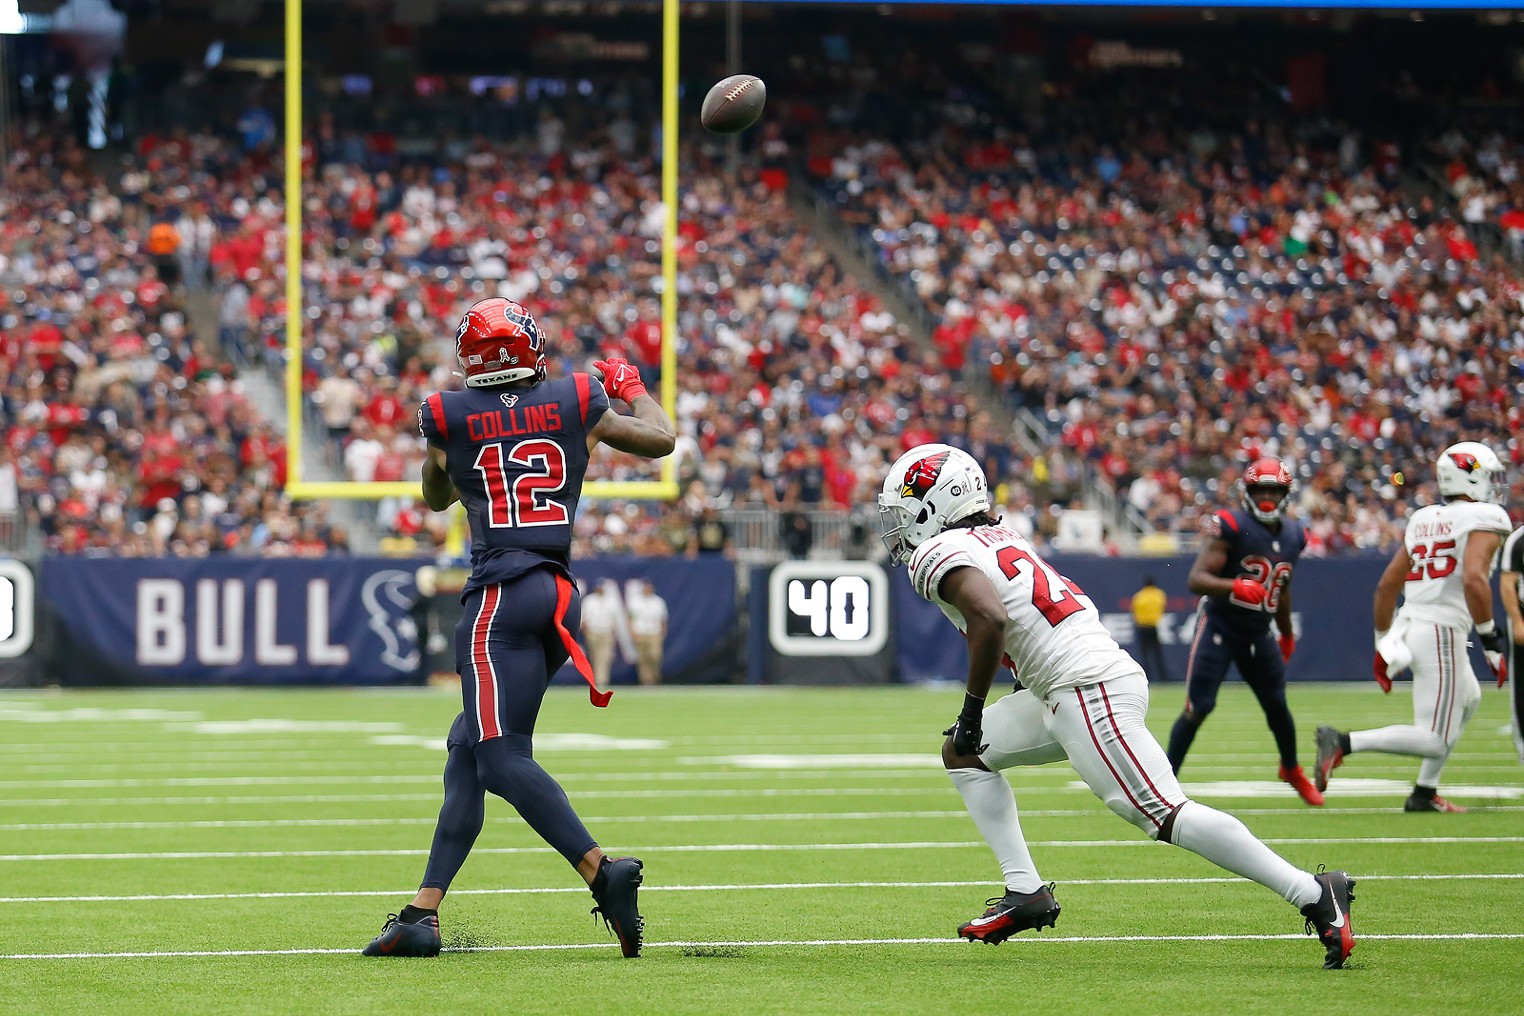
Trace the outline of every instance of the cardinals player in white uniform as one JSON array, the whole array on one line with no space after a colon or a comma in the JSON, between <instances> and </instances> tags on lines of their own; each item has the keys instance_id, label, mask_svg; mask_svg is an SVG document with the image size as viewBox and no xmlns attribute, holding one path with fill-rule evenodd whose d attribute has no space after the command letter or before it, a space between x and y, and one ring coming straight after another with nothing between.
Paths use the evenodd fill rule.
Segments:
<instances>
[{"instance_id":1,"label":"cardinals player in white uniform","mask_svg":"<svg viewBox=\"0 0 1524 1016\"><path fill-rule=\"evenodd\" d=\"M1500 459L1485 444L1463 441L1442 451L1436 467L1438 489L1445 503L1422 507L1409 518L1404 540L1378 582L1374 602L1376 632L1375 679L1385 693L1392 690L1391 676L1411 666L1414 698L1414 724L1345 732L1326 725L1318 728L1315 780L1319 790L1326 789L1330 773L1353 751L1373 751L1422 757L1414 790L1403 806L1408 812L1460 812L1466 810L1437 795L1441 771L1482 697L1466 656L1467 637L1473 626L1500 687L1506 679L1505 637L1493 618L1490 578L1496 567L1500 544L1512 526L1499 500L1507 488ZM1404 605L1395 611L1400 593Z\"/></svg>"},{"instance_id":2,"label":"cardinals player in white uniform","mask_svg":"<svg viewBox=\"0 0 1524 1016\"><path fill-rule=\"evenodd\" d=\"M907 563L915 591L938 606L967 639L970 661L964 706L943 747L943 761L970 814L996 856L1005 877L1005 895L989 901L985 913L958 928L961 937L996 944L1021 930L1054 926L1060 908L1032 861L1020 826L1013 791L999 770L1068 759L1085 782L1112 810L1154 838L1179 845L1268 888L1298 907L1325 947L1325 968L1341 968L1355 944L1349 912L1354 882L1343 870L1313 874L1296 868L1261 842L1236 818L1186 798L1163 750L1144 725L1149 689L1141 668L1109 635L1089 598L1041 559L1028 542L991 515L986 478L971 455L946 445L927 443L905 453L891 466L878 499L883 538L896 563ZM985 706L997 670L1003 664L1015 672L1023 688Z\"/></svg>"}]
</instances>

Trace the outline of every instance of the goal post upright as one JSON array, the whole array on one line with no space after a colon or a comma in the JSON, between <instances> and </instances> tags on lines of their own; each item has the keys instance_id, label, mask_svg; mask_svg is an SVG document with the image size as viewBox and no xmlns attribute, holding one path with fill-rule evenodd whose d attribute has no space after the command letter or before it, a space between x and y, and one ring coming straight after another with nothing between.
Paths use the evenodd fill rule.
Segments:
<instances>
[{"instance_id":1,"label":"goal post upright","mask_svg":"<svg viewBox=\"0 0 1524 1016\"><path fill-rule=\"evenodd\" d=\"M286 494L296 500L377 500L393 497L419 497L419 486L412 482L309 481L302 479L304 318L302 279L302 226L303 222L302 137L303 111L302 23L303 0L285 0L284 17L285 108L284 171L285 206L286 326L284 389L287 403ZM661 196L665 212L661 242L661 317L662 335L660 400L670 419L676 420L677 327L678 115L678 60L680 0L663 0L662 29L662 111ZM675 500L679 495L675 459L669 455L660 462L660 479L627 481L587 480L582 496L594 500Z\"/></svg>"},{"instance_id":2,"label":"goal post upright","mask_svg":"<svg viewBox=\"0 0 1524 1016\"><path fill-rule=\"evenodd\" d=\"M285 386L287 421L286 463L287 469L287 492L293 497L302 497L301 463L303 440L302 372L303 350L302 237L303 202L301 153L303 112L302 79L302 0L285 0L284 18L285 116L284 158L286 343Z\"/></svg>"}]
</instances>

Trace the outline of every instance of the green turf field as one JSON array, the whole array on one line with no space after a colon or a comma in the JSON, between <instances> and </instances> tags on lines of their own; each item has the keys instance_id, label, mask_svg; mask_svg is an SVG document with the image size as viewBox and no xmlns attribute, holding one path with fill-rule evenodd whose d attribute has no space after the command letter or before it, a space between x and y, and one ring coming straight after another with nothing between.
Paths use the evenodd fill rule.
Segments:
<instances>
[{"instance_id":1,"label":"green turf field","mask_svg":"<svg viewBox=\"0 0 1524 1016\"><path fill-rule=\"evenodd\" d=\"M952 938L997 890L998 871L935 758L941 731L962 703L958 689L625 689L602 711L575 689L553 693L542 716L537 757L563 784L605 848L645 858L646 957L622 961L578 879L500 800L489 802L487 826L441 913L448 953L435 960L364 959L357 952L410 897L422 871L438 797L442 739L458 703L452 691L17 692L0 695L0 975L10 1012L355 1013L410 1006L423 1013L1100 1013L1502 1013L1524 1009L1524 774L1505 732L1506 697L1491 687L1449 770L1444 793L1474 809L1466 815L1405 815L1399 810L1417 763L1380 755L1354 756L1335 777L1325 810L1309 810L1277 782L1270 737L1246 688L1230 685L1183 773L1188 793L1235 813L1298 865L1346 867L1360 880L1353 914L1360 941L1348 971L1321 971L1321 948L1284 901L1173 847L1155 844L1101 807L1064 764L1014 772L1025 832L1064 909L1057 929L992 948ZM1368 727L1411 719L1406 685L1388 698L1365 684L1292 688L1308 765L1317 722ZM1156 689L1151 724L1162 737L1182 698L1179 685Z\"/></svg>"}]
</instances>

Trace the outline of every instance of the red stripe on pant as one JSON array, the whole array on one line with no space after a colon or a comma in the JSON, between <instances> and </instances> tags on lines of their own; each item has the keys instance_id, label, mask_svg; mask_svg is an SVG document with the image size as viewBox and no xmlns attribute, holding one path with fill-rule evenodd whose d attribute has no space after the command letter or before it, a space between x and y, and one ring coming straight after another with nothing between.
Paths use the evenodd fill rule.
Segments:
<instances>
[{"instance_id":1,"label":"red stripe on pant","mask_svg":"<svg viewBox=\"0 0 1524 1016\"><path fill-rule=\"evenodd\" d=\"M1158 789L1153 782L1125 739L1117 722L1109 700L1109 695L1103 683L1099 688L1108 718L1116 734L1117 740L1131 761L1136 770L1143 778L1149 789L1166 811L1170 810L1174 807Z\"/></svg>"},{"instance_id":2,"label":"red stripe on pant","mask_svg":"<svg viewBox=\"0 0 1524 1016\"><path fill-rule=\"evenodd\" d=\"M589 660L564 623L566 614L569 609L574 588L571 581L558 573L555 577L557 593L557 600L554 618L555 627L574 666L588 684L590 700L595 707L607 707L613 692L599 691Z\"/></svg>"},{"instance_id":3,"label":"red stripe on pant","mask_svg":"<svg viewBox=\"0 0 1524 1016\"><path fill-rule=\"evenodd\" d=\"M498 720L498 703L497 676L488 651L488 639L501 597L500 585L485 586L477 619L473 625L471 657L476 688L476 705L480 739L484 741L501 736L502 732Z\"/></svg>"},{"instance_id":4,"label":"red stripe on pant","mask_svg":"<svg viewBox=\"0 0 1524 1016\"><path fill-rule=\"evenodd\" d=\"M1197 653L1203 636L1207 618L1203 609L1201 613L1188 655L1187 671L1185 677L1185 688L1188 701L1190 685Z\"/></svg>"},{"instance_id":5,"label":"red stripe on pant","mask_svg":"<svg viewBox=\"0 0 1524 1016\"><path fill-rule=\"evenodd\" d=\"M1155 825L1157 830L1163 824L1148 812L1133 793L1132 789L1123 778L1106 753L1098 736L1083 694L1084 689L1076 688L1076 696L1079 703L1089 732L1098 754L1135 809Z\"/></svg>"},{"instance_id":6,"label":"red stripe on pant","mask_svg":"<svg viewBox=\"0 0 1524 1016\"><path fill-rule=\"evenodd\" d=\"M1445 649L1442 666L1448 676L1444 729L1441 735L1448 744L1458 682L1455 654L1454 636L1452 630L1442 628Z\"/></svg>"}]
</instances>

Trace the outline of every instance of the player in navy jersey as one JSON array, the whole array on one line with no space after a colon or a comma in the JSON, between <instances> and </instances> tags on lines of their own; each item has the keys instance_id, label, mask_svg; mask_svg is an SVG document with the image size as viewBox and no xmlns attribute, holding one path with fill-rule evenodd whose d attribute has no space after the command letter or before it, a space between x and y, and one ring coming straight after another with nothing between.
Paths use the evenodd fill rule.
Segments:
<instances>
[{"instance_id":1,"label":"player in navy jersey","mask_svg":"<svg viewBox=\"0 0 1524 1016\"><path fill-rule=\"evenodd\" d=\"M1177 774L1198 730L1215 706L1218 692L1230 665L1235 665L1262 707L1280 755L1279 778L1291 785L1308 805L1323 805L1323 797L1297 762L1295 725L1286 700L1285 664L1294 651L1290 586L1293 569L1307 541L1301 523L1283 516L1292 494L1292 477L1286 466L1276 458L1259 458L1247 468L1238 484L1241 510L1219 510L1205 522L1205 544L1189 572L1188 588L1204 598L1186 667L1186 707L1172 728L1167 754ZM1273 617L1279 638L1269 631Z\"/></svg>"},{"instance_id":2,"label":"player in navy jersey","mask_svg":"<svg viewBox=\"0 0 1524 1016\"><path fill-rule=\"evenodd\" d=\"M640 955L643 922L636 903L643 862L632 857L607 858L576 814L561 787L532 758L532 735L543 697L552 676L569 658L587 682L594 705L606 706L610 694L596 689L588 660L572 635L580 623L579 596L570 573L571 532L590 452L599 443L651 459L673 451L675 432L662 407L647 393L636 368L620 357L598 362L602 380L584 373L548 378L543 336L527 309L498 297L472 305L457 330L457 355L465 375L465 390L431 394L420 408L419 425L429 447L422 474L423 500L437 512L460 500L470 517L472 573L463 594L464 616L455 634L464 708L448 735L444 797L421 889L364 950L365 955L434 956L441 950L438 906L482 829L486 791L502 797L582 875L627 958ZM631 416L611 411L611 397L629 403Z\"/></svg>"}]
</instances>

